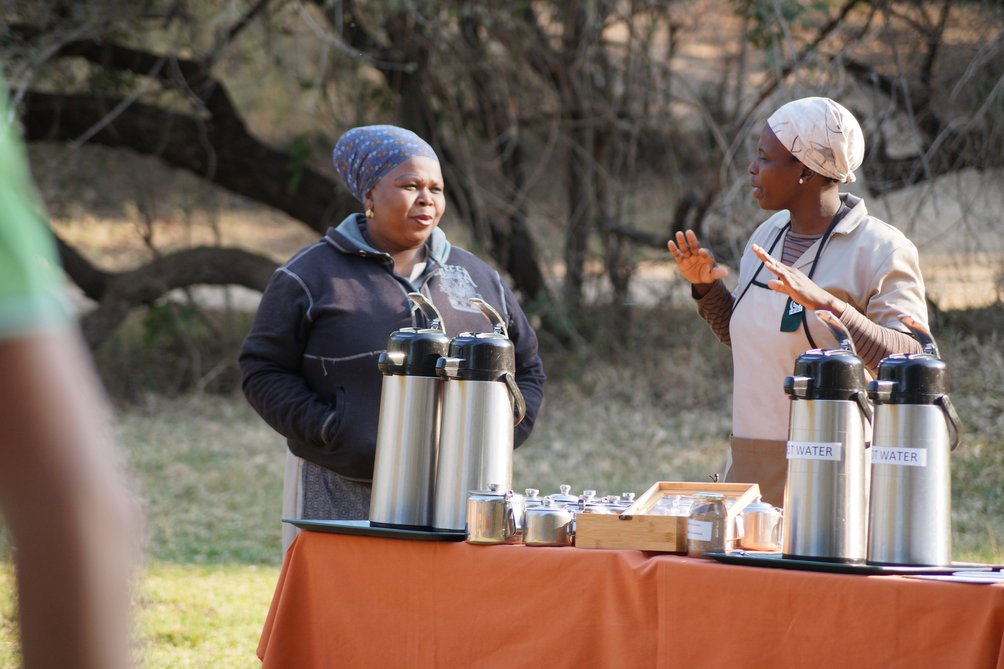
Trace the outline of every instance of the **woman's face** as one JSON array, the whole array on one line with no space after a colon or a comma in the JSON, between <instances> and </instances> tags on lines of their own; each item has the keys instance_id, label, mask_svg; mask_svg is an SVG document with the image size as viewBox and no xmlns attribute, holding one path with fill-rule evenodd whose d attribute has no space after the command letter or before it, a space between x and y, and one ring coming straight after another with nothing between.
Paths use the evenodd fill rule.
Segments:
<instances>
[{"instance_id":1,"label":"woman's face","mask_svg":"<svg viewBox=\"0 0 1004 669\"><path fill-rule=\"evenodd\" d=\"M780 210L790 208L790 204L799 193L800 185L798 181L803 173L803 166L781 143L766 123L758 141L755 157L748 167L753 195L763 210Z\"/></svg>"},{"instance_id":2,"label":"woman's face","mask_svg":"<svg viewBox=\"0 0 1004 669\"><path fill-rule=\"evenodd\" d=\"M424 244L440 220L445 210L445 200L443 180L440 165L436 160L425 157L413 157L403 162L386 174L366 196L364 205L373 211L373 218L368 221L367 232L371 240L379 250L391 253L416 248Z\"/></svg>"}]
</instances>

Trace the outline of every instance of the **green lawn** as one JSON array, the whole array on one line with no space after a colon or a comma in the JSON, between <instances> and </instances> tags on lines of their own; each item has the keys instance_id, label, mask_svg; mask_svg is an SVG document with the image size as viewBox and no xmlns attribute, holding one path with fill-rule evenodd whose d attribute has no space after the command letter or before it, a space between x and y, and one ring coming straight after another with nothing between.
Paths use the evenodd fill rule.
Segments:
<instances>
[{"instance_id":1,"label":"green lawn","mask_svg":"<svg viewBox=\"0 0 1004 669\"><path fill-rule=\"evenodd\" d=\"M209 667L233 669L261 667L255 651L279 570L276 566L236 565L214 566L155 563L144 569L138 593L137 654L145 669L204 669Z\"/></svg>"},{"instance_id":2,"label":"green lawn","mask_svg":"<svg viewBox=\"0 0 1004 669\"><path fill-rule=\"evenodd\" d=\"M139 667L146 669L249 669L261 666L255 651L279 570L277 566L239 565L184 565L157 562L147 565L140 574L136 593L135 652ZM6 669L18 666L15 640L16 630L13 619L12 576L10 564L0 564L0 666Z\"/></svg>"}]
</instances>

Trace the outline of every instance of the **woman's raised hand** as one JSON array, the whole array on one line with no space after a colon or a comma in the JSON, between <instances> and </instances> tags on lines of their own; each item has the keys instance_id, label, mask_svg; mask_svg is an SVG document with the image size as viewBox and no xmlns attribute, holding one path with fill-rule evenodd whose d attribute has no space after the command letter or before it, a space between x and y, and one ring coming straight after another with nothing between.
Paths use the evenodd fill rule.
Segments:
<instances>
[{"instance_id":1,"label":"woman's raised hand","mask_svg":"<svg viewBox=\"0 0 1004 669\"><path fill-rule=\"evenodd\" d=\"M770 280L767 284L771 290L787 295L807 309L812 310L825 309L833 312L835 316L840 316L846 308L846 304L819 286L800 270L782 263L757 244L752 244L752 251L764 263L764 267L774 274L776 278Z\"/></svg>"},{"instance_id":2,"label":"woman's raised hand","mask_svg":"<svg viewBox=\"0 0 1004 669\"><path fill-rule=\"evenodd\" d=\"M712 253L699 245L696 235L691 229L684 232L676 232L675 240L670 240L667 244L668 249L676 261L682 276L692 284L710 284L729 275L727 269L717 265Z\"/></svg>"}]
</instances>

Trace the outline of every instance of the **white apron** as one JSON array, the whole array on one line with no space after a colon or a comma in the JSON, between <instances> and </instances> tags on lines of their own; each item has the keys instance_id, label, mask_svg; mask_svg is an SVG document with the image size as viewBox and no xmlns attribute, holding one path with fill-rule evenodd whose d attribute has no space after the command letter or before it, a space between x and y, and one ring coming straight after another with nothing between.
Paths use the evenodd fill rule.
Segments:
<instances>
[{"instance_id":1,"label":"white apron","mask_svg":"<svg viewBox=\"0 0 1004 669\"><path fill-rule=\"evenodd\" d=\"M740 286L730 322L730 333L734 372L732 437L729 459L726 465L725 481L759 483L764 500L779 507L782 503L787 467L786 453L790 400L783 390L784 378L792 374L796 358L811 347L803 326L792 332L780 332L781 320L789 297L767 287L767 282L775 276L756 259L759 269L752 280ZM820 345L827 345L832 339L825 336L812 315L807 313L802 316L808 324L813 341ZM794 265L807 274L821 242L817 240ZM786 225L774 240L768 252L778 258Z\"/></svg>"}]
</instances>

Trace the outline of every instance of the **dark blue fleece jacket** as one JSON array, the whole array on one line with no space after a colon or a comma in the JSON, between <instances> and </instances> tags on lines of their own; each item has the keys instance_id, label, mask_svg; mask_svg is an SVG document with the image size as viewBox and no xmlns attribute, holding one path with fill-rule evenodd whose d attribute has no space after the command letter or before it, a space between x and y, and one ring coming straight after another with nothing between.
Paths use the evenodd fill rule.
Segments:
<instances>
[{"instance_id":1,"label":"dark blue fleece jacket","mask_svg":"<svg viewBox=\"0 0 1004 669\"><path fill-rule=\"evenodd\" d=\"M490 303L507 321L508 333L515 346L516 380L526 402L526 416L513 435L517 447L529 436L543 397L544 373L534 330L498 272L472 254L451 245L437 227L428 243L427 269L414 283L394 273L392 257L371 247L360 232L366 218L354 213L314 244L303 249L276 271L266 288L252 326L240 353L244 392L250 403L269 425L286 437L292 453L356 480L372 479L382 379L376 362L392 332L403 327L428 325L406 295L418 289L437 306L450 337L466 332L492 331L489 321L468 300L476 295Z\"/></svg>"}]
</instances>

